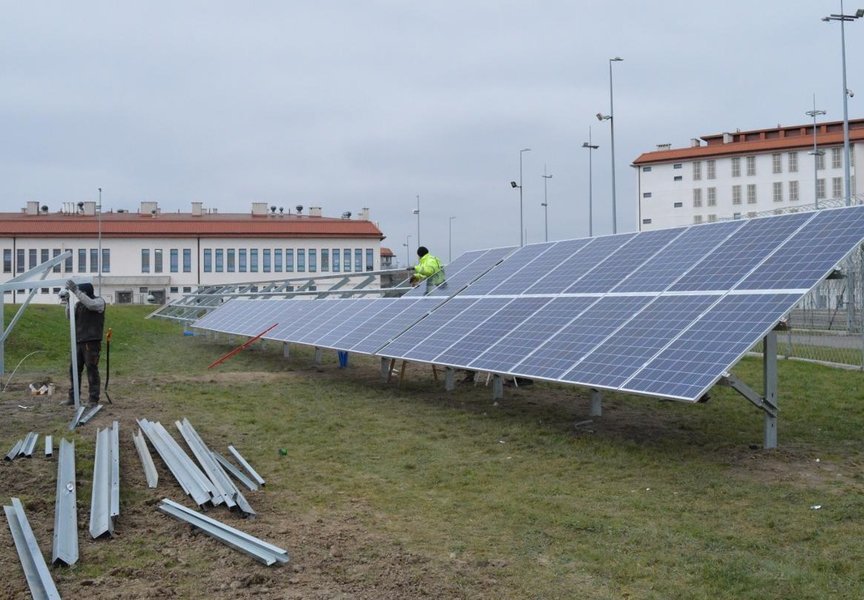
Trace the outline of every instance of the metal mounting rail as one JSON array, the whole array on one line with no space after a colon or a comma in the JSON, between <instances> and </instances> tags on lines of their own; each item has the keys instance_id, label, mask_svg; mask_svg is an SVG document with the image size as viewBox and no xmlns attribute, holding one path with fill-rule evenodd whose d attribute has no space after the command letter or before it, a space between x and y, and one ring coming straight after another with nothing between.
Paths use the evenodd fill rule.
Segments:
<instances>
[{"instance_id":1,"label":"metal mounting rail","mask_svg":"<svg viewBox=\"0 0 864 600\"><path fill-rule=\"evenodd\" d=\"M97 434L91 502L90 523L89 529L91 536L95 539L107 533L113 534L114 526L114 518L119 515L119 422L114 421L112 427L97 430Z\"/></svg>"},{"instance_id":2,"label":"metal mounting rail","mask_svg":"<svg viewBox=\"0 0 864 600\"><path fill-rule=\"evenodd\" d=\"M71 431L75 429L78 425L83 414L86 408L85 406L79 406L76 410L72 420L68 426L68 430Z\"/></svg>"},{"instance_id":3,"label":"metal mounting rail","mask_svg":"<svg viewBox=\"0 0 864 600\"><path fill-rule=\"evenodd\" d=\"M19 439L13 446L9 452L8 452L4 458L4 460L9 461L13 461L19 454L22 447L24 443L24 439Z\"/></svg>"},{"instance_id":4,"label":"metal mounting rail","mask_svg":"<svg viewBox=\"0 0 864 600\"><path fill-rule=\"evenodd\" d=\"M53 456L53 439L52 435L45 435L45 457L47 458Z\"/></svg>"},{"instance_id":5,"label":"metal mounting rail","mask_svg":"<svg viewBox=\"0 0 864 600\"><path fill-rule=\"evenodd\" d=\"M287 551L234 528L228 526L216 520L164 498L157 508L162 513L173 517L199 529L204 533L257 560L268 566L278 563L283 565L289 561Z\"/></svg>"},{"instance_id":6,"label":"metal mounting rail","mask_svg":"<svg viewBox=\"0 0 864 600\"><path fill-rule=\"evenodd\" d=\"M153 461L146 444L143 434L139 428L137 437L133 431L133 441L142 464L149 488L156 488L158 483L158 473L155 468Z\"/></svg>"},{"instance_id":7,"label":"metal mounting rail","mask_svg":"<svg viewBox=\"0 0 864 600\"><path fill-rule=\"evenodd\" d=\"M22 446L20 450L20 454L28 458L32 458L32 457L39 434L35 432L29 432L25 438Z\"/></svg>"},{"instance_id":8,"label":"metal mounting rail","mask_svg":"<svg viewBox=\"0 0 864 600\"><path fill-rule=\"evenodd\" d=\"M244 485L251 491L257 491L260 487L223 456L217 452L211 451L214 458L225 470Z\"/></svg>"},{"instance_id":9,"label":"metal mounting rail","mask_svg":"<svg viewBox=\"0 0 864 600\"><path fill-rule=\"evenodd\" d=\"M77 425L83 425L90 421L103 407L101 404L97 404L84 414L83 413Z\"/></svg>"},{"instance_id":10,"label":"metal mounting rail","mask_svg":"<svg viewBox=\"0 0 864 600\"><path fill-rule=\"evenodd\" d=\"M229 445L228 448L231 453L251 477L256 481L259 486L265 486L265 480L258 474L233 445Z\"/></svg>"},{"instance_id":11,"label":"metal mounting rail","mask_svg":"<svg viewBox=\"0 0 864 600\"><path fill-rule=\"evenodd\" d=\"M76 563L79 558L79 552L77 532L77 513L74 442L69 442L65 439L61 439L59 449L58 469L56 491L52 561L53 565L60 563L70 566Z\"/></svg>"},{"instance_id":12,"label":"metal mounting rail","mask_svg":"<svg viewBox=\"0 0 864 600\"><path fill-rule=\"evenodd\" d=\"M35 600L60 600L59 594L26 516L20 498L11 498L12 506L3 506L7 520L31 594Z\"/></svg>"},{"instance_id":13,"label":"metal mounting rail","mask_svg":"<svg viewBox=\"0 0 864 600\"><path fill-rule=\"evenodd\" d=\"M200 506L213 501L209 481L205 484L206 477L197 468L189 458L164 429L159 423L153 423L141 418L138 424L185 493L192 497L196 504ZM190 466L199 473L195 475L190 472ZM186 460L181 459L180 455L184 456Z\"/></svg>"}]
</instances>

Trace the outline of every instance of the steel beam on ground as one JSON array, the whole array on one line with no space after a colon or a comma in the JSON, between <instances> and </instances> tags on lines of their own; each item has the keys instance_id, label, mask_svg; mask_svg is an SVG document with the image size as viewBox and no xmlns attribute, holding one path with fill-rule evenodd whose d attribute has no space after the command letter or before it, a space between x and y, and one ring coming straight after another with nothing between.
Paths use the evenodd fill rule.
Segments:
<instances>
[{"instance_id":1,"label":"steel beam on ground","mask_svg":"<svg viewBox=\"0 0 864 600\"><path fill-rule=\"evenodd\" d=\"M229 451L246 471L256 482L260 486L265 486L265 481L236 449L232 444L228 446Z\"/></svg>"},{"instance_id":2,"label":"steel beam on ground","mask_svg":"<svg viewBox=\"0 0 864 600\"><path fill-rule=\"evenodd\" d=\"M156 488L158 483L158 473L155 468L153 461L146 444L143 434L139 428L137 436L133 431L133 441L142 464L149 488Z\"/></svg>"},{"instance_id":3,"label":"steel beam on ground","mask_svg":"<svg viewBox=\"0 0 864 600\"><path fill-rule=\"evenodd\" d=\"M33 599L61 600L59 594L26 516L23 505L18 498L11 498L12 506L3 506L7 521Z\"/></svg>"},{"instance_id":4,"label":"steel beam on ground","mask_svg":"<svg viewBox=\"0 0 864 600\"><path fill-rule=\"evenodd\" d=\"M56 491L54 528L52 558L52 563L56 564L60 563L70 566L76 563L79 557L77 522L77 495L75 475L75 468L74 443L61 438L59 449L58 469Z\"/></svg>"}]
</instances>

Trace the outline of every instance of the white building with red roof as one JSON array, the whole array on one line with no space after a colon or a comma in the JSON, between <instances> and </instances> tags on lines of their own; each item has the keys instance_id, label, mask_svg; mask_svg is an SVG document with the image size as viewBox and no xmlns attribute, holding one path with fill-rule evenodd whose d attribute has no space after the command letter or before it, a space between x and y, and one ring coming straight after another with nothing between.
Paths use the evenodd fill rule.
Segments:
<instances>
[{"instance_id":1,"label":"white building with red roof","mask_svg":"<svg viewBox=\"0 0 864 600\"><path fill-rule=\"evenodd\" d=\"M812 209L818 202L845 199L842 121L816 123L815 140L817 151L814 155L814 124L708 135L692 140L689 148L672 148L668 143L639 156L632 164L638 171L639 223L642 230L667 228L723 219L742 218L766 212L803 208ZM855 176L855 165L864 162L864 119L849 121L851 156L850 165L853 203L864 201L864 183Z\"/></svg>"},{"instance_id":2,"label":"white building with red roof","mask_svg":"<svg viewBox=\"0 0 864 600\"><path fill-rule=\"evenodd\" d=\"M266 281L320 275L365 273L382 269L380 245L385 236L370 219L367 208L356 218L345 212L340 218L323 217L320 208L312 207L306 213L269 210L265 203L253 203L250 213L230 214L204 208L201 202L193 202L191 212L163 212L155 202L142 202L138 212L118 211L98 213L95 202L65 203L61 210L54 212L36 202L27 202L26 208L19 213L0 213L0 253L2 257L2 281L6 281L69 249L73 256L54 268L55 277L89 277L101 287L101 295L113 303L139 303L150 295L158 302L168 301L203 285ZM56 302L58 289L39 289L33 302ZM21 292L8 292L5 301L14 303L21 300ZM102 273L99 278L100 245Z\"/></svg>"}]
</instances>

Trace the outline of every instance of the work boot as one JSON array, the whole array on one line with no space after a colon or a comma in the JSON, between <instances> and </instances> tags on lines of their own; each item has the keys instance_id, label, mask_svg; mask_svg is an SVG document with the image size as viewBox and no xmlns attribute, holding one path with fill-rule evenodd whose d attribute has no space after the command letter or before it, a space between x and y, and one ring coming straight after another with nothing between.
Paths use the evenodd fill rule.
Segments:
<instances>
[{"instance_id":1,"label":"work boot","mask_svg":"<svg viewBox=\"0 0 864 600\"><path fill-rule=\"evenodd\" d=\"M70 397L66 400L60 402L60 405L65 406L74 406L74 397Z\"/></svg>"}]
</instances>

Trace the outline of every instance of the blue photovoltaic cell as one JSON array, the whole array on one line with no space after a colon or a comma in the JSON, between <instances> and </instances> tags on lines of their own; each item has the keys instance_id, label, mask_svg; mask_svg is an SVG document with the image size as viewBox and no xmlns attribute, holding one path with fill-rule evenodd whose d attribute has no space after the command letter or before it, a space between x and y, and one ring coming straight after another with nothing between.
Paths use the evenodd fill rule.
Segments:
<instances>
[{"instance_id":1,"label":"blue photovoltaic cell","mask_svg":"<svg viewBox=\"0 0 864 600\"><path fill-rule=\"evenodd\" d=\"M377 304L379 304L379 310L373 314L369 314L363 322L357 323L352 327L341 330L342 336L333 343L331 347L342 350L349 349L372 333L380 327L384 321L388 320L399 310L414 300L405 300L398 298L382 298L377 300Z\"/></svg>"},{"instance_id":2,"label":"blue photovoltaic cell","mask_svg":"<svg viewBox=\"0 0 864 600\"><path fill-rule=\"evenodd\" d=\"M461 328L467 327L470 323L458 320L454 321L469 307L478 300L456 297L444 303L405 332L378 351L379 355L395 358L409 358L420 361L429 361L453 343L455 336L461 335Z\"/></svg>"},{"instance_id":3,"label":"blue photovoltaic cell","mask_svg":"<svg viewBox=\"0 0 864 600\"><path fill-rule=\"evenodd\" d=\"M617 388L644 365L652 357L687 327L705 310L721 297L717 295L678 295L659 297L589 354L561 378L565 381L596 387Z\"/></svg>"},{"instance_id":4,"label":"blue photovoltaic cell","mask_svg":"<svg viewBox=\"0 0 864 600\"><path fill-rule=\"evenodd\" d=\"M615 252L597 264L594 268L565 290L565 293L606 293L614 287L624 278L685 231L682 227L675 229L665 229L638 233L634 238Z\"/></svg>"},{"instance_id":5,"label":"blue photovoltaic cell","mask_svg":"<svg viewBox=\"0 0 864 600\"><path fill-rule=\"evenodd\" d=\"M305 327L301 330L288 333L288 340L298 343L308 345L312 345L316 339L334 327L345 323L350 316L357 308L356 299L341 299L333 301L338 306L324 314L319 316L314 314L309 315L311 327Z\"/></svg>"},{"instance_id":6,"label":"blue photovoltaic cell","mask_svg":"<svg viewBox=\"0 0 864 600\"><path fill-rule=\"evenodd\" d=\"M465 368L480 355L515 329L540 308L551 301L551 298L540 298L533 297L508 300L496 298L484 298L465 312L476 325L473 330L465 329L462 336L445 351L436 357L433 361L440 364ZM484 315L489 316L483 321Z\"/></svg>"},{"instance_id":7,"label":"blue photovoltaic cell","mask_svg":"<svg viewBox=\"0 0 864 600\"><path fill-rule=\"evenodd\" d=\"M473 369L504 373L509 372L515 365L549 339L598 299L589 297L561 297L553 299L543 306L542 310L530 317L473 360L468 366Z\"/></svg>"},{"instance_id":8,"label":"blue photovoltaic cell","mask_svg":"<svg viewBox=\"0 0 864 600\"><path fill-rule=\"evenodd\" d=\"M760 266L735 289L784 289L809 288L825 276L855 247L864 239L864 206L860 205L844 209L824 210L818 213L776 253Z\"/></svg>"},{"instance_id":9,"label":"blue photovoltaic cell","mask_svg":"<svg viewBox=\"0 0 864 600\"><path fill-rule=\"evenodd\" d=\"M553 243L548 249L525 267L506 280L500 283L492 289L491 294L510 295L522 294L552 270L559 267L591 242L593 238L584 238L575 240L567 240ZM539 293L551 293L543 291Z\"/></svg>"},{"instance_id":10,"label":"blue photovoltaic cell","mask_svg":"<svg viewBox=\"0 0 864 600\"><path fill-rule=\"evenodd\" d=\"M324 333L308 343L317 347L326 348L342 349L341 345L336 347L336 342L384 308L390 305L389 299L377 298L363 298L354 300L355 306L351 308L350 312Z\"/></svg>"},{"instance_id":11,"label":"blue photovoltaic cell","mask_svg":"<svg viewBox=\"0 0 864 600\"><path fill-rule=\"evenodd\" d=\"M229 329L237 327L235 322L241 316L246 309L246 301L234 300L221 305L193 323L193 327L228 333Z\"/></svg>"},{"instance_id":12,"label":"blue photovoltaic cell","mask_svg":"<svg viewBox=\"0 0 864 600\"><path fill-rule=\"evenodd\" d=\"M517 375L557 380L573 367L575 363L612 333L622 322L630 318L653 298L638 296L626 296L624 297L606 297L600 299L577 318L544 343L533 353L514 367L513 373Z\"/></svg>"},{"instance_id":13,"label":"blue photovoltaic cell","mask_svg":"<svg viewBox=\"0 0 864 600\"><path fill-rule=\"evenodd\" d=\"M327 318L344 307L343 301L330 299L324 300L302 300L295 299L284 301L289 318L283 318L276 329L272 333L275 339L279 339L283 341L297 341L317 327Z\"/></svg>"},{"instance_id":14,"label":"blue photovoltaic cell","mask_svg":"<svg viewBox=\"0 0 864 600\"><path fill-rule=\"evenodd\" d=\"M515 251L502 262L473 282L467 290L462 293L473 295L481 295L490 294L493 289L500 285L540 255L550 249L555 244L545 243L524 246Z\"/></svg>"},{"instance_id":15,"label":"blue photovoltaic cell","mask_svg":"<svg viewBox=\"0 0 864 600\"><path fill-rule=\"evenodd\" d=\"M744 220L692 226L620 283L611 290L615 292L661 292L665 290L690 269L714 250L732 233L744 225Z\"/></svg>"},{"instance_id":16,"label":"blue photovoltaic cell","mask_svg":"<svg viewBox=\"0 0 864 600\"><path fill-rule=\"evenodd\" d=\"M670 288L673 291L702 291L729 290L789 237L802 225L813 216L813 213L794 213L796 214L753 219L747 222L708 256Z\"/></svg>"},{"instance_id":17,"label":"blue photovoltaic cell","mask_svg":"<svg viewBox=\"0 0 864 600\"><path fill-rule=\"evenodd\" d=\"M450 263L445 266L445 273L447 276L456 275L480 257L487 253L489 250L477 250L463 253ZM426 286L419 286L406 293L402 297L419 297L425 295L426 291Z\"/></svg>"},{"instance_id":18,"label":"blue photovoltaic cell","mask_svg":"<svg viewBox=\"0 0 864 600\"><path fill-rule=\"evenodd\" d=\"M591 269L598 263L630 241L637 234L629 233L595 238L587 245L570 258L565 258L549 272L544 276L538 272L539 281L527 289L524 293L533 294L554 294L561 293Z\"/></svg>"},{"instance_id":19,"label":"blue photovoltaic cell","mask_svg":"<svg viewBox=\"0 0 864 600\"><path fill-rule=\"evenodd\" d=\"M773 328L782 316L801 298L801 294L727 295L625 384L623 390L695 401L699 399L720 376L769 331Z\"/></svg>"},{"instance_id":20,"label":"blue photovoltaic cell","mask_svg":"<svg viewBox=\"0 0 864 600\"><path fill-rule=\"evenodd\" d=\"M377 350L396 337L440 303L440 298L418 298L399 302L395 306L392 314L378 315L383 318L379 325L368 335L351 347L350 351L366 354L375 354Z\"/></svg>"},{"instance_id":21,"label":"blue photovoltaic cell","mask_svg":"<svg viewBox=\"0 0 864 600\"><path fill-rule=\"evenodd\" d=\"M446 272L446 279L444 283L436 287L427 294L429 296L448 297L459 292L462 288L476 279L507 257L514 249L512 246L507 248L501 248L491 249L454 275Z\"/></svg>"}]
</instances>

